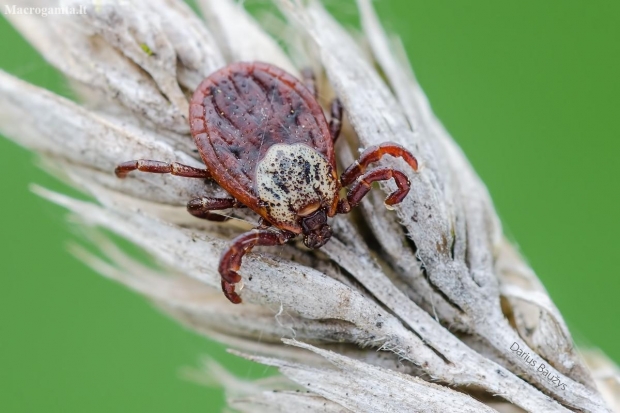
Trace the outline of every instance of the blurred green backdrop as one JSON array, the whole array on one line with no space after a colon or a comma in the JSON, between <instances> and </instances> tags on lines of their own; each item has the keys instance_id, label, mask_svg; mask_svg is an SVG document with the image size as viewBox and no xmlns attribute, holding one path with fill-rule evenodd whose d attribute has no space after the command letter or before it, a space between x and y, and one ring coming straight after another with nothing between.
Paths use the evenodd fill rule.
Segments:
<instances>
[{"instance_id":1,"label":"blurred green backdrop","mask_svg":"<svg viewBox=\"0 0 620 413\"><path fill-rule=\"evenodd\" d=\"M518 2L381 0L375 3L387 27L402 37L418 77L439 116L463 148L489 188L509 236L518 242L567 320L578 344L599 346L616 361L620 361L619 297L620 285L616 263L620 225L619 213L620 97L620 1L550 1L530 0ZM32 154L0 138L0 196L4 201L0 218L0 412L128 411L135 412L218 412L224 403L220 391L191 384L179 378L180 367L197 365L200 356L206 353L221 361L242 377L262 375L264 368L235 360L219 345L192 334L152 309L143 299L97 275L67 254L65 244L75 237L74 230L64 221L64 211L30 194L28 184L35 182L61 191L66 189L35 167ZM5 21L0 18L0 68L65 95L70 93L60 76L48 66ZM353 3L333 0L331 4L344 17L353 20Z\"/></svg>"}]
</instances>

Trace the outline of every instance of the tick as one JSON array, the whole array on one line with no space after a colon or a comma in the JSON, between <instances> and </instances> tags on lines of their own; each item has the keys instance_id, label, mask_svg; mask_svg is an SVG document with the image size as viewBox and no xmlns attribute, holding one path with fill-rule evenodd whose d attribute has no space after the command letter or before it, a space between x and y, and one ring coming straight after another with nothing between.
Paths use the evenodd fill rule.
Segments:
<instances>
[{"instance_id":1,"label":"tick","mask_svg":"<svg viewBox=\"0 0 620 413\"><path fill-rule=\"evenodd\" d=\"M186 207L193 216L214 221L223 221L228 218L212 212L231 208L249 208L262 217L259 226L235 238L221 256L219 267L223 292L232 303L241 303L241 298L235 291L235 285L241 281L239 271L243 256L256 246L272 246L284 244L298 235L302 235L305 246L312 249L320 248L331 238L332 230L327 221L329 217L349 212L370 191L372 182L393 179L398 187L384 202L389 206L400 203L409 192L410 182L403 172L388 168L366 169L386 154L404 159L412 169L417 171L417 159L399 144L388 142L367 148L356 162L338 178L333 144L340 134L343 109L338 98L332 102L329 124L317 99L314 77L310 71L303 71L303 82L274 65L257 62L241 62L231 64L217 71L202 81L191 99L189 117L191 133L207 169L199 169L174 162L170 163L150 160L135 160L119 164L114 172L121 179L134 170L155 173L166 173L189 178L213 179L232 196L224 198L203 197L190 200ZM346 197L339 197L342 187L349 187Z\"/></svg>"}]
</instances>

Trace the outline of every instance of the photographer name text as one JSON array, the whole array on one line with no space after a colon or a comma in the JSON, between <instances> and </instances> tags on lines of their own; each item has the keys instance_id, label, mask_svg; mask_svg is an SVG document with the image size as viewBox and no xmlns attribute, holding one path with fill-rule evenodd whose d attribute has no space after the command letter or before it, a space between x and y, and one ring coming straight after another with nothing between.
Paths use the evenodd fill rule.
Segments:
<instances>
[{"instance_id":1,"label":"photographer name text","mask_svg":"<svg viewBox=\"0 0 620 413\"><path fill-rule=\"evenodd\" d=\"M531 354L521 349L518 343L515 342L511 345L510 350L516 353L518 357L522 358L525 362L535 369L537 373L542 375L548 380L563 390L566 390L566 384L561 382L559 376L552 374L548 368L545 364L541 362L537 362Z\"/></svg>"}]
</instances>

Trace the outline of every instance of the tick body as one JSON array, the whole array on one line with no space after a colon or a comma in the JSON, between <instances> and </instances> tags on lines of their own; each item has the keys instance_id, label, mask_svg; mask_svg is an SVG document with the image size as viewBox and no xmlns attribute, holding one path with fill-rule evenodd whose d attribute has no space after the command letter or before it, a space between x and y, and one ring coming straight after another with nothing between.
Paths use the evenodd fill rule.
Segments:
<instances>
[{"instance_id":1,"label":"tick body","mask_svg":"<svg viewBox=\"0 0 620 413\"><path fill-rule=\"evenodd\" d=\"M258 63L238 63L226 67L204 80L193 95L190 106L190 121L191 131L204 162L215 180L228 192L274 226L296 234L302 233L302 227L298 217L324 207L331 217L336 211L338 183L332 138L322 108L305 85L287 73L271 65Z\"/></svg>"},{"instance_id":2,"label":"tick body","mask_svg":"<svg viewBox=\"0 0 620 413\"><path fill-rule=\"evenodd\" d=\"M190 129L206 169L198 169L180 164L146 160L125 162L116 168L116 176L123 177L132 170L159 173L166 173L195 178L212 178L230 194L231 198L197 198L188 202L188 211L197 217L219 221L226 220L223 216L210 212L222 209L248 207L262 217L261 226L236 238L222 255L219 267L224 294L232 303L240 303L241 299L233 286L242 279L238 273L243 256L257 245L282 245L298 235L303 235L305 245L310 248L321 248L333 235L327 219L338 213L348 213L370 189L371 182L394 178L398 189L385 200L389 206L400 202L409 192L409 181L401 171L382 168L366 171L368 165L386 154L403 158L415 171L418 163L409 152L399 145L390 142L365 149L359 160L338 177L333 144L340 132L342 107L337 99L332 105L329 124L314 94L315 87L312 75L306 71L303 82L271 64L239 62L229 65L207 77L194 92L190 105ZM346 197L341 199L339 195L341 187L351 185Z\"/></svg>"}]
</instances>

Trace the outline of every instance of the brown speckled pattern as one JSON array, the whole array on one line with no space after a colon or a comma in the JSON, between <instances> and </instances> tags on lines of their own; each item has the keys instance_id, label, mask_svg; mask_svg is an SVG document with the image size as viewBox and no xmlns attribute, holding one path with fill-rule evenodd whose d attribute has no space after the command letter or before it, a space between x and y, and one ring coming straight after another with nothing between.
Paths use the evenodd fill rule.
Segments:
<instances>
[{"instance_id":1,"label":"brown speckled pattern","mask_svg":"<svg viewBox=\"0 0 620 413\"><path fill-rule=\"evenodd\" d=\"M259 163L256 174L256 182L259 198L267 203L265 207L268 211L274 225L284 228L296 233L301 233L299 218L322 208L329 212L334 210L338 200L339 183L334 175L332 167L319 152L303 144L276 144L270 148L266 155Z\"/></svg>"}]
</instances>

